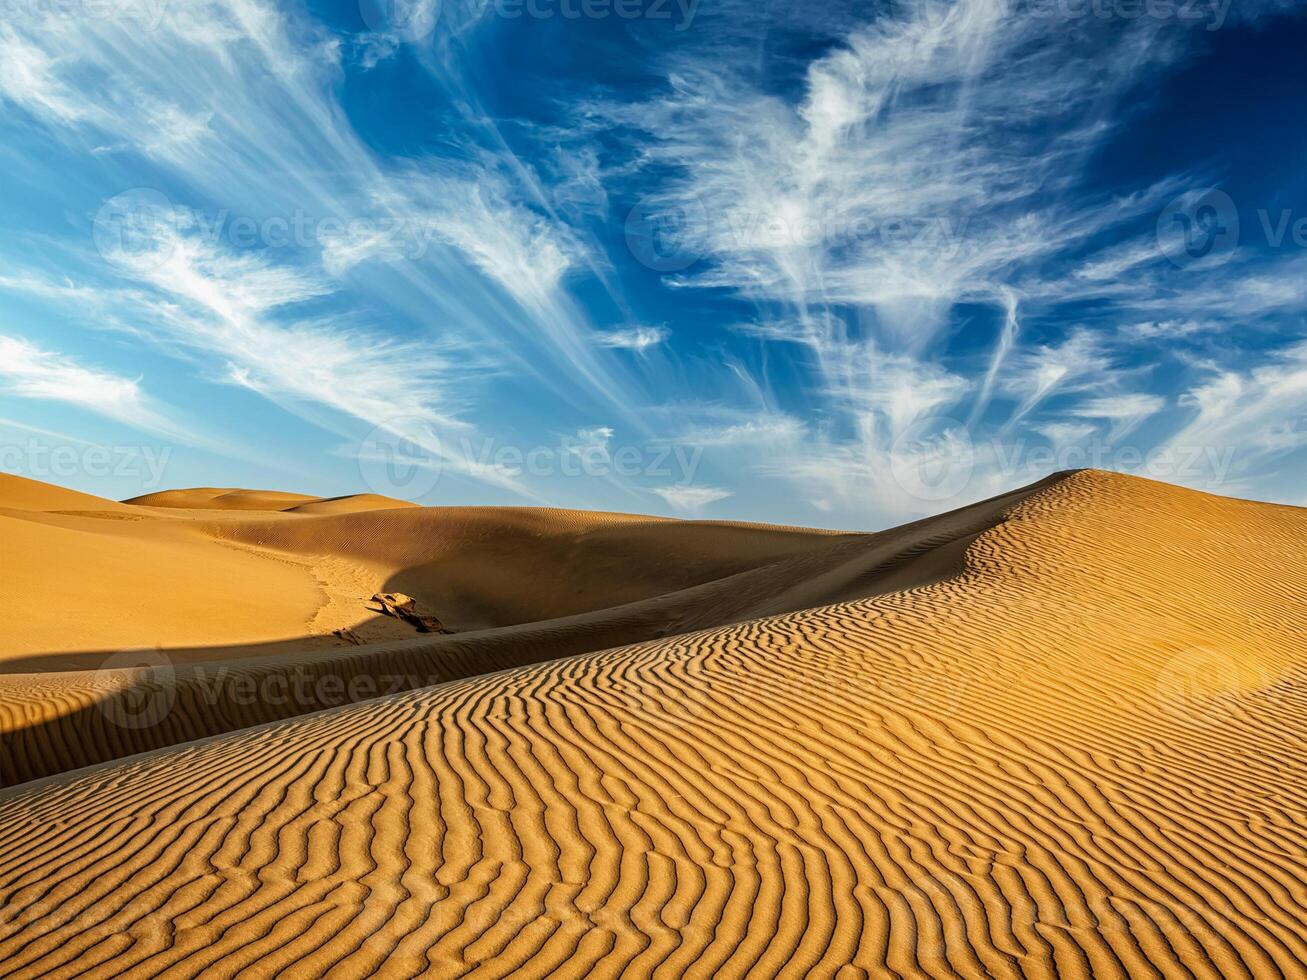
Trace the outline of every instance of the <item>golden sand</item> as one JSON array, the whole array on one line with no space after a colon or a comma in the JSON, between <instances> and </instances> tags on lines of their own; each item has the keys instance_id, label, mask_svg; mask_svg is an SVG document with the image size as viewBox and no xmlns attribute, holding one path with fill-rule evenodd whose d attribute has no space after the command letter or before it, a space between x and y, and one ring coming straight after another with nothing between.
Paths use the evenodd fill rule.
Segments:
<instances>
[{"instance_id":1,"label":"golden sand","mask_svg":"<svg viewBox=\"0 0 1307 980\"><path fill-rule=\"evenodd\" d=\"M859 535L560 511L410 508L207 489L118 505L24 482L0 486L0 527L15 555L0 572L10 658L0 668L0 737L7 790L0 792L0 976L822 976L1301 976L1307 973L1307 510L1225 499L1104 472L1082 471L890 533ZM420 637L351 604L380 590L412 594L457 634ZM164 647L136 667L89 671L125 643Z\"/></svg>"}]
</instances>

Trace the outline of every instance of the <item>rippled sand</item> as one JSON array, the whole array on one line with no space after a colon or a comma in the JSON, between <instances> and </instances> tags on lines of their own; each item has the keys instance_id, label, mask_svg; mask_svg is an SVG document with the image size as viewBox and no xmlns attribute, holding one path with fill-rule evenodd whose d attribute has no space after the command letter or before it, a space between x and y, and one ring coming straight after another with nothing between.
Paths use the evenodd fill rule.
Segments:
<instances>
[{"instance_id":1,"label":"rippled sand","mask_svg":"<svg viewBox=\"0 0 1307 980\"><path fill-rule=\"evenodd\" d=\"M343 617L353 594L382 580L427 602L459 635L342 646L323 632L313 646L251 649L236 660L222 644L278 642L276 616L241 637L214 632L148 670L88 670L70 651L31 652L0 677L6 791L0 792L0 976L1101 976L1301 976L1307 973L1307 560L1307 510L1229 500L1102 472L1082 470L953 514L874 536L542 511L393 509L263 499L279 509L218 511L115 505L0 510L36 541L45 529L224 552L316 588L306 615ZM397 682L396 693L373 696L357 679ZM302 680L304 697L267 697ZM7 572L5 603L22 588Z\"/></svg>"}]
</instances>

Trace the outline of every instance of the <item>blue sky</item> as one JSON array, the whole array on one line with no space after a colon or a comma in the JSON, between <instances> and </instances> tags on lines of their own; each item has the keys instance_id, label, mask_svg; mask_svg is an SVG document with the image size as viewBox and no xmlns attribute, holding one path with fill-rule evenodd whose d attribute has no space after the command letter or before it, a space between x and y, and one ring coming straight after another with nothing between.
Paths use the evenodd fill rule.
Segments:
<instances>
[{"instance_id":1,"label":"blue sky","mask_svg":"<svg viewBox=\"0 0 1307 980\"><path fill-rule=\"evenodd\" d=\"M895 524L1025 484L1053 470L1094 464L1238 496L1307 504L1307 92L1300 82L1307 14L1276 0L988 0L774 4L720 0L283 1L15 0L0 30L0 468L119 498L168 486L241 485L335 494L372 490L434 503L537 504L860 528Z\"/></svg>"}]
</instances>

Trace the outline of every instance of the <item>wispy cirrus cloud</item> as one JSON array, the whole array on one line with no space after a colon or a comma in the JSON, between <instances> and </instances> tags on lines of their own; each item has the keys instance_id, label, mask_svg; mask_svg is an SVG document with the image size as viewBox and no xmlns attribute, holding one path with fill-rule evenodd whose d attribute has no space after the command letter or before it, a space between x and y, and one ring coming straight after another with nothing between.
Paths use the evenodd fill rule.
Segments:
<instances>
[{"instance_id":1,"label":"wispy cirrus cloud","mask_svg":"<svg viewBox=\"0 0 1307 980\"><path fill-rule=\"evenodd\" d=\"M1033 272L1031 265L1146 207L1142 200L1106 202L1095 211L1067 209L1044 193L1111 132L1095 114L1097 105L1134 80L1131 71L1169 48L1144 24L1104 47L1088 44L1086 25L1070 21L1059 34L1045 33L1038 18L1011 17L1005 2L966 0L953 4L923 0L848 29L830 52L808 65L801 100L791 104L763 90L751 79L747 37L734 61L726 41L683 56L669 69L667 95L635 107L599 107L614 123L651 134L645 158L683 175L664 183L651 202L697 219L706 268L685 275L686 284L733 288L750 297L796 305L842 303L870 307L889 342L920 344L934 335L959 299L1005 303L1009 284ZM727 36L739 24L722 23Z\"/></svg>"},{"instance_id":2,"label":"wispy cirrus cloud","mask_svg":"<svg viewBox=\"0 0 1307 980\"><path fill-rule=\"evenodd\" d=\"M1078 404L1075 408L1077 415L1087 418L1107 420L1112 424L1109 439L1114 442L1126 436L1145 420L1161 411L1166 405L1165 399L1157 395L1141 393L1131 393L1093 398Z\"/></svg>"},{"instance_id":3,"label":"wispy cirrus cloud","mask_svg":"<svg viewBox=\"0 0 1307 980\"><path fill-rule=\"evenodd\" d=\"M494 357L576 402L601 402L624 413L638 388L591 338L587 312L564 290L564 279L587 261L571 229L537 201L536 180L518 161L506 161L464 139L451 141L444 154L384 159L357 134L336 97L342 66L339 40L300 9L257 0L169 5L147 32L130 17L52 17L36 6L20 10L0 36L8 67L0 77L0 95L73 151L93 141L110 164L140 171L142 158L153 168L148 193L163 188L201 223L180 221L166 261L153 247L138 255L110 254L95 279L115 274L131 284L96 289L97 303L113 292L121 322L177 351L206 352L231 364L224 376L299 412L317 406L374 422L398 413L436 418L454 427L456 411L475 407L474 390ZM416 331L369 328L377 310L396 310L423 326ZM310 237L279 248L262 229L304 221ZM451 371L450 350L474 347L478 355ZM239 248L227 236L242 223L253 232ZM286 312L316 300L327 313ZM368 309L364 317L341 308L344 304ZM384 269L367 263L377 258L392 260ZM107 198L129 187L109 186Z\"/></svg>"},{"instance_id":4,"label":"wispy cirrus cloud","mask_svg":"<svg viewBox=\"0 0 1307 980\"><path fill-rule=\"evenodd\" d=\"M1040 345L1024 350L1016 357L1001 383L1003 389L1018 398L1018 405L1006 424L1010 427L1024 418L1051 396L1088 390L1102 384L1111 363L1108 354L1098 337L1086 330L1080 329L1072 332L1060 342Z\"/></svg>"},{"instance_id":5,"label":"wispy cirrus cloud","mask_svg":"<svg viewBox=\"0 0 1307 980\"><path fill-rule=\"evenodd\" d=\"M1307 342L1300 341L1274 353L1267 359L1245 371L1230 370L1214 364L1203 365L1204 378L1181 397L1181 405L1190 415L1188 422L1167 441L1172 446L1236 446L1244 450L1241 465L1251 472L1274 458L1307 446Z\"/></svg>"},{"instance_id":6,"label":"wispy cirrus cloud","mask_svg":"<svg viewBox=\"0 0 1307 980\"><path fill-rule=\"evenodd\" d=\"M87 113L73 91L59 77L57 59L39 46L28 41L11 27L0 25L0 97L17 106L64 124L74 123L83 119Z\"/></svg>"},{"instance_id":7,"label":"wispy cirrus cloud","mask_svg":"<svg viewBox=\"0 0 1307 980\"><path fill-rule=\"evenodd\" d=\"M1035 16L1005 0L916 0L767 7L728 0L698 10L693 31L612 32L588 19L550 24L588 54L563 73L515 31L540 24L487 22L485 3L429 2L364 4L362 32L355 11L258 0L202 0L148 7L158 18L54 16L48 4L18 5L0 29L0 127L21 178L0 289L30 317L60 324L60 347L86 366L77 331L104 329L206 382L245 412L253 391L284 412L344 437L402 416L425 432L486 433L520 448L565 434L578 452L605 453L615 442L702 450L701 484L660 497L686 514L723 500L789 519L811 505L850 527L921 515L1037 475L1014 469L1011 449L1036 432L1055 445L1128 442L1134 450L1171 438L1252 439L1249 474L1296 450L1294 367L1283 340L1307 305L1302 255L1248 240L1196 267L1162 246L1156 218L1167 205L1232 176L1218 161L1180 159L1170 174L1159 152L1129 172L1133 124L1170 94L1165 75L1208 42L1203 28L1177 19ZM90 227L100 203L136 186L192 216L146 248L107 248ZM678 259L664 274L632 240L627 216L634 207L678 218ZM971 477L951 498L917 477L948 452L970 461ZM466 465L485 487L541 493L493 455ZM649 498L655 476L602 480L600 507ZM267 228L302 221L307 232L279 244ZM498 86L504 57L513 59L515 85ZM587 503L572 483L562 496Z\"/></svg>"},{"instance_id":8,"label":"wispy cirrus cloud","mask_svg":"<svg viewBox=\"0 0 1307 980\"><path fill-rule=\"evenodd\" d=\"M1142 346L1182 327L1117 331L1116 322L1198 321L1200 307L1219 320L1226 310L1284 311L1302 300L1288 266L1249 277L1223 301L1208 304L1163 249L1153 227L1160 210L1196 180L1191 174L1163 175L1124 193L1106 196L1087 179L1087 161L1121 132L1131 112L1122 101L1186 54L1188 26L1154 19L1108 26L1089 18L1018 17L1000 0L916 1L867 14L834 5L806 19L803 27L826 42L786 90L758 71L756 25L725 7L702 43L689 42L665 57L665 88L648 99L585 104L588 126L644 138L631 181L643 211L667 214L680 252L665 281L676 287L728 292L757 307L758 317L736 332L807 349L806 358L785 355L786 368L800 374L801 415L819 418L767 468L770 476L795 484L814 479L845 505L904 515L939 508L939 499L920 499L893 477L958 439L973 447L971 490L1002 485L999 447L1023 426L1054 423L1070 415L1104 424L1109 440L1123 439L1174 403L1139 387L1149 368ZM953 332L972 325L979 305L996 333L982 366L946 353ZM716 452L710 425L686 430ZM1079 422L1081 438L1099 429Z\"/></svg>"},{"instance_id":9,"label":"wispy cirrus cloud","mask_svg":"<svg viewBox=\"0 0 1307 980\"><path fill-rule=\"evenodd\" d=\"M596 343L605 347L635 351L641 353L665 343L670 336L670 332L665 325L634 326L600 332L595 337Z\"/></svg>"},{"instance_id":10,"label":"wispy cirrus cloud","mask_svg":"<svg viewBox=\"0 0 1307 980\"><path fill-rule=\"evenodd\" d=\"M68 355L42 348L22 337L0 334L0 392L23 398L61 402L88 410L144 431L176 437L181 430L156 409L142 390L139 378L131 378L80 363Z\"/></svg>"},{"instance_id":11,"label":"wispy cirrus cloud","mask_svg":"<svg viewBox=\"0 0 1307 980\"><path fill-rule=\"evenodd\" d=\"M167 230L149 247L112 255L112 260L135 279L178 305L171 314L153 319L149 327L156 342L169 343L227 365L226 378L284 404L322 406L375 426L400 418L416 418L456 430L459 424L446 406L441 382L448 365L430 345L407 344L325 318L294 314L294 307L331 293L331 284L298 269L274 265L258 255L237 253Z\"/></svg>"}]
</instances>

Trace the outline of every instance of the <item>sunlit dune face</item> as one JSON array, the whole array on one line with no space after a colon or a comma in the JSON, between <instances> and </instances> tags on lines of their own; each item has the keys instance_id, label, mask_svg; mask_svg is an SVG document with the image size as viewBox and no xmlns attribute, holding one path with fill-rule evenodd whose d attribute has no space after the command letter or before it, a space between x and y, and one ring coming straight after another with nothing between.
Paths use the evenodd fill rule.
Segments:
<instances>
[{"instance_id":1,"label":"sunlit dune face","mask_svg":"<svg viewBox=\"0 0 1307 980\"><path fill-rule=\"evenodd\" d=\"M216 493L236 509L178 507L214 490L120 506L24 484L9 488L25 505L78 503L78 517L9 508L1 519L113 550L161 538L198 556L223 548L248 563L246 586L266 588L254 570L297 567L319 584L319 616L386 570L391 587L368 597L397 640L333 633L333 644L232 658L229 650L120 652L94 672L40 670L39 658L1 677L5 781L50 777L0 794L0 962L16 977L96 965L117 975L225 975L243 969L292 975L455 975L473 961L498 973L733 975L1095 975L1152 973L1295 975L1303 969L1292 814L1307 802L1293 766L1307 630L1301 616L1307 576L1293 546L1307 531L1307 511L1226 499L1087 470L879 535L542 510L332 506L323 514L290 495Z\"/></svg>"}]
</instances>

